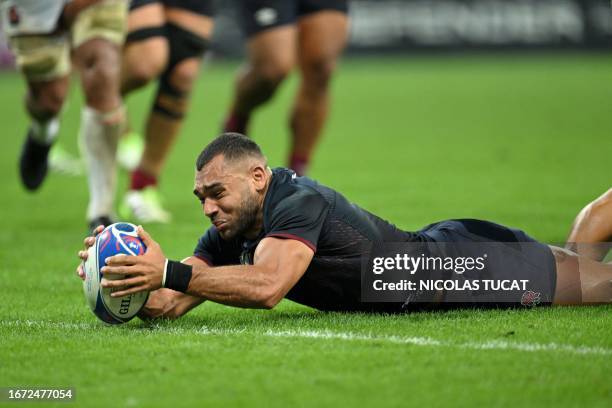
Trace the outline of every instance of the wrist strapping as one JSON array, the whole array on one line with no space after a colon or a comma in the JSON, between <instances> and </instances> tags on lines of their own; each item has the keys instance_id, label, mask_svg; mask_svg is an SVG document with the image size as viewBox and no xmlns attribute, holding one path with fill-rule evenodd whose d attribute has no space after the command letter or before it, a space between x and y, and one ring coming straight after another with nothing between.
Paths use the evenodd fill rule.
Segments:
<instances>
[{"instance_id":1,"label":"wrist strapping","mask_svg":"<svg viewBox=\"0 0 612 408\"><path fill-rule=\"evenodd\" d=\"M193 267L190 265L184 264L180 262L167 259L165 265L162 281L162 287L167 288L185 293L187 289L192 276L192 271Z\"/></svg>"}]
</instances>

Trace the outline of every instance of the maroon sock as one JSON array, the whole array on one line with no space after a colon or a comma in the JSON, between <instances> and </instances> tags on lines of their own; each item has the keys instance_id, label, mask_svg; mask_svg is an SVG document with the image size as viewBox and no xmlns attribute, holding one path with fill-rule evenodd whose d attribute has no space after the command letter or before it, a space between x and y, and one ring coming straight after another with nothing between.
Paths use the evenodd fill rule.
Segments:
<instances>
[{"instance_id":1,"label":"maroon sock","mask_svg":"<svg viewBox=\"0 0 612 408\"><path fill-rule=\"evenodd\" d=\"M295 171L298 176L303 176L307 173L309 162L309 158L307 157L298 155L294 153L290 156L289 167L290 168Z\"/></svg>"},{"instance_id":2,"label":"maroon sock","mask_svg":"<svg viewBox=\"0 0 612 408\"><path fill-rule=\"evenodd\" d=\"M149 186L156 186L158 182L157 177L149 174L138 168L132 172L131 176L130 189L133 190L141 190Z\"/></svg>"},{"instance_id":3,"label":"maroon sock","mask_svg":"<svg viewBox=\"0 0 612 408\"><path fill-rule=\"evenodd\" d=\"M223 127L223 132L233 132L240 133L246 135L248 125L250 117L249 115L245 115L236 113L237 112L232 111L228 116L225 121Z\"/></svg>"}]
</instances>

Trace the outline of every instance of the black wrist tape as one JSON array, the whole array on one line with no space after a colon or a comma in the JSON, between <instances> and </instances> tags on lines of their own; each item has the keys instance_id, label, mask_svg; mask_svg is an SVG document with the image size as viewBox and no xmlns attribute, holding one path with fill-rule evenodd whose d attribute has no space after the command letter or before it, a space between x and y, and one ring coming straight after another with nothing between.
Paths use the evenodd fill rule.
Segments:
<instances>
[{"instance_id":1,"label":"black wrist tape","mask_svg":"<svg viewBox=\"0 0 612 408\"><path fill-rule=\"evenodd\" d=\"M168 260L166 266L164 287L167 288L185 293L187 289L192 276L192 266L185 264L176 261Z\"/></svg>"}]
</instances>

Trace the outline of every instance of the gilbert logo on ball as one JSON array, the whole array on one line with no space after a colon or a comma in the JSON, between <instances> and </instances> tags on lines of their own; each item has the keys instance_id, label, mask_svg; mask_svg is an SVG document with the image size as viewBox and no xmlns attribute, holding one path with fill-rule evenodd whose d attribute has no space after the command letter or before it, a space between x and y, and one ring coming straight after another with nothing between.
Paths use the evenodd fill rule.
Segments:
<instances>
[{"instance_id":1,"label":"gilbert logo on ball","mask_svg":"<svg viewBox=\"0 0 612 408\"><path fill-rule=\"evenodd\" d=\"M118 324L127 322L139 312L146 302L148 297L148 292L141 292L120 297L111 297L112 290L108 288L101 288L100 283L103 276L100 270L105 264L105 258L119 254L139 256L145 253L146 247L139 237L135 225L128 223L116 223L107 227L97 236L95 244L88 251L88 258L84 265L85 276L84 291L89 306L95 315L103 321L110 324ZM120 279L119 276L106 275L105 279Z\"/></svg>"}]
</instances>

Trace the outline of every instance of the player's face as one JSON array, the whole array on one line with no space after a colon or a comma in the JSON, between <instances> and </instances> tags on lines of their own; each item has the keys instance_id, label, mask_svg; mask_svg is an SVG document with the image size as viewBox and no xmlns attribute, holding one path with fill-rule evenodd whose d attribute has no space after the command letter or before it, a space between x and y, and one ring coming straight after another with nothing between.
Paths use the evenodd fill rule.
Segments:
<instances>
[{"instance_id":1,"label":"player's face","mask_svg":"<svg viewBox=\"0 0 612 408\"><path fill-rule=\"evenodd\" d=\"M212 160L198 172L196 172L194 193L200 200L205 214L217 229L223 239L228 240L240 236L249 238L253 235L257 235L258 231L254 231L257 225L257 221L260 210L260 202L256 193L251 187L248 173L239 166L225 163L221 155Z\"/></svg>"}]
</instances>

